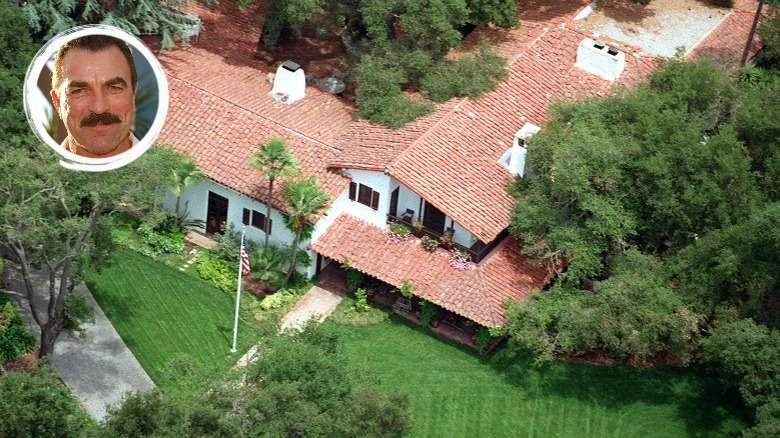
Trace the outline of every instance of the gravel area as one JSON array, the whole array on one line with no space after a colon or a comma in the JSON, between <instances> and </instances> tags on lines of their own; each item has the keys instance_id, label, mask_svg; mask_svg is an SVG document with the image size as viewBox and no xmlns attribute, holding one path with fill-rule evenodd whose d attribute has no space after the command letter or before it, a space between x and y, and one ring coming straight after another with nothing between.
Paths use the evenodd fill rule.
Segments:
<instances>
[{"instance_id":1,"label":"gravel area","mask_svg":"<svg viewBox=\"0 0 780 438\"><path fill-rule=\"evenodd\" d=\"M628 0L598 0L594 11L585 18L574 22L574 26L582 31L637 47L647 54L669 57L685 52L690 49L726 16L731 10L710 6L699 0L651 0L647 6L632 3Z\"/></svg>"}]
</instances>

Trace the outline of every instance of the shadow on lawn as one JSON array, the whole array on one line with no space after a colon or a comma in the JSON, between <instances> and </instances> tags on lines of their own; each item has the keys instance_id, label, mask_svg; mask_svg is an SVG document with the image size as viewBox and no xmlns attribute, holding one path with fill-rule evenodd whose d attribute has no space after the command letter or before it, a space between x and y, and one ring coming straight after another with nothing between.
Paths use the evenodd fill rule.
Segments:
<instances>
[{"instance_id":1,"label":"shadow on lawn","mask_svg":"<svg viewBox=\"0 0 780 438\"><path fill-rule=\"evenodd\" d=\"M511 384L523 388L529 398L543 393L568 398L575 398L584 402L612 409L616 409L636 403L651 405L677 405L679 417L684 421L690 436L709 436L723 432L726 422L730 423L725 429L737 429L730 432L738 432L740 427L750 423L748 414L737 391L732 388L725 388L712 376L707 374L701 366L677 367L672 366L640 368L595 365L561 361L555 361L547 365L537 366L530 355L509 343L502 346L485 360Z\"/></svg>"}]
</instances>

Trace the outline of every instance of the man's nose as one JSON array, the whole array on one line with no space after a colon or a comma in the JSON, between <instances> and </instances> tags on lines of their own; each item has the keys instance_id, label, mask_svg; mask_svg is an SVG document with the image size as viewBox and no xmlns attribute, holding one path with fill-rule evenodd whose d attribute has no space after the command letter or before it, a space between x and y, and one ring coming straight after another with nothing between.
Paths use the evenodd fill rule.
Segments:
<instances>
[{"instance_id":1,"label":"man's nose","mask_svg":"<svg viewBox=\"0 0 780 438\"><path fill-rule=\"evenodd\" d=\"M102 90L98 90L93 92L90 100L89 110L94 113L101 114L109 110L108 97Z\"/></svg>"}]
</instances>

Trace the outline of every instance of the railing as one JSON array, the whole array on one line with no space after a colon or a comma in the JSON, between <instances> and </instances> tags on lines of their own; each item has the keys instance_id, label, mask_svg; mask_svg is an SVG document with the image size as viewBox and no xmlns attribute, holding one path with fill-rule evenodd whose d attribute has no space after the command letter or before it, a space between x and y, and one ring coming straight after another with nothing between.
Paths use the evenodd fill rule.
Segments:
<instances>
[{"instance_id":1,"label":"railing","mask_svg":"<svg viewBox=\"0 0 780 438\"><path fill-rule=\"evenodd\" d=\"M439 245L448 249L455 248L465 252L471 257L472 262L478 263L488 255L508 234L507 230L504 230L492 241L488 244L478 241L470 247L465 246L453 241L448 248L441 244ZM432 238L437 241L441 241L442 234L423 226L419 231L413 227L411 218L394 216L387 214L388 222L397 222L402 223L410 227L415 236L420 237L427 236Z\"/></svg>"}]
</instances>

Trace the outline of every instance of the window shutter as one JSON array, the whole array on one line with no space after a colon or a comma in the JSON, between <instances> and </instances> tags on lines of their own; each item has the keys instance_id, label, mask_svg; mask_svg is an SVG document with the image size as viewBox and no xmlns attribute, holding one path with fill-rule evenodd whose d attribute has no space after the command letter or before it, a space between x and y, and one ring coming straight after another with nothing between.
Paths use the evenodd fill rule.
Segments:
<instances>
[{"instance_id":1,"label":"window shutter","mask_svg":"<svg viewBox=\"0 0 780 438\"><path fill-rule=\"evenodd\" d=\"M379 198L380 195L379 192L373 191L372 193L371 202L371 206L374 210L378 210Z\"/></svg>"},{"instance_id":2,"label":"window shutter","mask_svg":"<svg viewBox=\"0 0 780 438\"><path fill-rule=\"evenodd\" d=\"M357 184L353 182L351 182L349 188L349 199L355 202L357 189Z\"/></svg>"},{"instance_id":3,"label":"window shutter","mask_svg":"<svg viewBox=\"0 0 780 438\"><path fill-rule=\"evenodd\" d=\"M273 222L271 219L266 219L269 221L268 224L268 235L270 235L272 234L272 230Z\"/></svg>"},{"instance_id":4,"label":"window shutter","mask_svg":"<svg viewBox=\"0 0 780 438\"><path fill-rule=\"evenodd\" d=\"M250 210L245 208L243 210L243 214L242 223L245 225L249 225L250 221Z\"/></svg>"}]
</instances>

